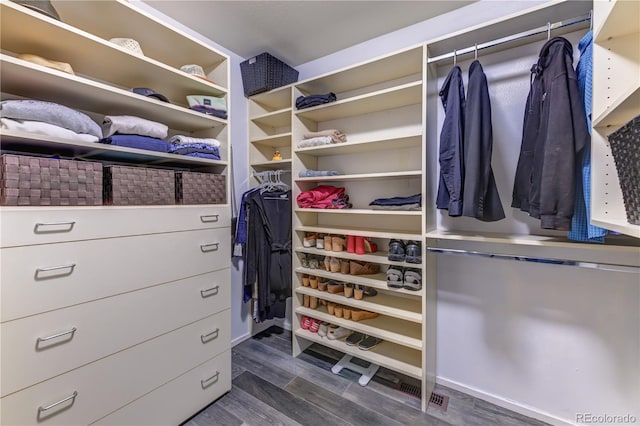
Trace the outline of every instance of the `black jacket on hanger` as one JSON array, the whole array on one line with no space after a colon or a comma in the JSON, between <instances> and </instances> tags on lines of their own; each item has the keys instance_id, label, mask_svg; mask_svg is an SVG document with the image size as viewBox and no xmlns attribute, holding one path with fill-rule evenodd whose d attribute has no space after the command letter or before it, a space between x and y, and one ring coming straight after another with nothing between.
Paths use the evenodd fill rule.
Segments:
<instances>
[{"instance_id":1,"label":"black jacket on hanger","mask_svg":"<svg viewBox=\"0 0 640 426\"><path fill-rule=\"evenodd\" d=\"M512 206L529 212L530 216L541 219L541 227L545 229L569 230L574 207L575 174L576 156L584 147L589 137L584 109L580 95L575 71L573 67L572 45L564 37L557 37L547 41L541 50L538 61L532 68L532 82L526 106L522 141L514 185Z\"/></svg>"},{"instance_id":2,"label":"black jacket on hanger","mask_svg":"<svg viewBox=\"0 0 640 426\"><path fill-rule=\"evenodd\" d=\"M479 61L475 60L470 66L467 91L464 136L464 191L463 216L467 216L488 222L501 220L505 217L491 165L492 149L492 132L491 107L486 76Z\"/></svg>"},{"instance_id":3,"label":"black jacket on hanger","mask_svg":"<svg viewBox=\"0 0 640 426\"><path fill-rule=\"evenodd\" d=\"M445 111L445 116L440 135L440 150L439 154L440 176L436 204L437 209L447 209L450 216L460 216L462 212L462 196L464 176L463 159L463 149L465 97L461 69L455 65L450 71L445 80L439 94Z\"/></svg>"}]
</instances>

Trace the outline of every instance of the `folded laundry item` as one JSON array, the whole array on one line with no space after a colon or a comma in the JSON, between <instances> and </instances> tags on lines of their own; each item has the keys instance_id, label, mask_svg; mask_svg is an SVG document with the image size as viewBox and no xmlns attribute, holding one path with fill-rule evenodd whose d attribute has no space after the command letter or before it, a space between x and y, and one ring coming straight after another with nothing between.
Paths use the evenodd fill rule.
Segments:
<instances>
[{"instance_id":1,"label":"folded laundry item","mask_svg":"<svg viewBox=\"0 0 640 426\"><path fill-rule=\"evenodd\" d=\"M152 97L164 102L169 103L170 103L169 99L164 95L150 88L140 87L136 87L138 88L133 88L130 90L134 93L147 97Z\"/></svg>"},{"instance_id":2,"label":"folded laundry item","mask_svg":"<svg viewBox=\"0 0 640 426\"><path fill-rule=\"evenodd\" d=\"M101 138L102 132L99 125L87 115L81 112L60 104L45 101L35 100L6 100L0 102L0 116L17 120L22 120L39 121L59 126L77 133L88 134Z\"/></svg>"},{"instance_id":3,"label":"folded laundry item","mask_svg":"<svg viewBox=\"0 0 640 426\"><path fill-rule=\"evenodd\" d=\"M326 94L315 94L307 96L299 96L296 100L296 109L302 109L311 107L327 103L334 102L337 100L335 93L331 92Z\"/></svg>"},{"instance_id":4,"label":"folded laundry item","mask_svg":"<svg viewBox=\"0 0 640 426\"><path fill-rule=\"evenodd\" d=\"M410 211L416 211L421 210L421 205L418 203L409 203L411 204L397 205L371 205L373 210L389 210Z\"/></svg>"},{"instance_id":5,"label":"folded laundry item","mask_svg":"<svg viewBox=\"0 0 640 426\"><path fill-rule=\"evenodd\" d=\"M299 177L314 177L329 176L333 176L340 175L340 173L336 171L328 170L304 170L299 172Z\"/></svg>"},{"instance_id":6,"label":"folded laundry item","mask_svg":"<svg viewBox=\"0 0 640 426\"><path fill-rule=\"evenodd\" d=\"M321 137L316 137L308 139L304 139L298 142L297 145L298 148L312 147L314 146L329 145L333 143L333 139L329 136L319 136Z\"/></svg>"},{"instance_id":7,"label":"folded laundry item","mask_svg":"<svg viewBox=\"0 0 640 426\"><path fill-rule=\"evenodd\" d=\"M123 134L132 134L162 139L166 138L168 134L168 125L134 116L125 115L113 116L104 116L102 128L103 136L108 137L116 133Z\"/></svg>"},{"instance_id":8,"label":"folded laundry item","mask_svg":"<svg viewBox=\"0 0 640 426\"><path fill-rule=\"evenodd\" d=\"M296 199L298 206L302 208L336 209L351 208L351 205L348 201L348 197L345 193L345 188L328 185L320 185L310 190L300 193Z\"/></svg>"},{"instance_id":9,"label":"folded laundry item","mask_svg":"<svg viewBox=\"0 0 640 426\"><path fill-rule=\"evenodd\" d=\"M417 194L407 197L402 197L380 198L375 200L369 203L370 206L378 205L381 206L398 206L410 204L417 204L421 205L421 194Z\"/></svg>"},{"instance_id":10,"label":"folded laundry item","mask_svg":"<svg viewBox=\"0 0 640 426\"><path fill-rule=\"evenodd\" d=\"M168 152L170 144L162 139L139 135L131 134L115 134L100 140L100 143L109 144L115 146L134 148L162 152Z\"/></svg>"},{"instance_id":11,"label":"folded laundry item","mask_svg":"<svg viewBox=\"0 0 640 426\"><path fill-rule=\"evenodd\" d=\"M303 133L303 139L309 139L324 136L328 136L332 138L334 143L346 142L347 139L345 134L341 132L337 129L328 129L323 131Z\"/></svg>"},{"instance_id":12,"label":"folded laundry item","mask_svg":"<svg viewBox=\"0 0 640 426\"><path fill-rule=\"evenodd\" d=\"M205 144L217 147L220 147L221 143L220 141L214 138L197 138L184 135L176 135L169 138L169 142L175 145L189 144L198 143Z\"/></svg>"},{"instance_id":13,"label":"folded laundry item","mask_svg":"<svg viewBox=\"0 0 640 426\"><path fill-rule=\"evenodd\" d=\"M228 115L226 111L203 106L201 105L196 105L191 107L192 110L200 112L208 115L212 115L218 117L218 118L227 119Z\"/></svg>"},{"instance_id":14,"label":"folded laundry item","mask_svg":"<svg viewBox=\"0 0 640 426\"><path fill-rule=\"evenodd\" d=\"M34 134L41 135L74 141L93 143L98 142L99 138L93 135L77 133L59 126L39 121L17 120L6 118L0 118L0 128L4 129L21 131Z\"/></svg>"},{"instance_id":15,"label":"folded laundry item","mask_svg":"<svg viewBox=\"0 0 640 426\"><path fill-rule=\"evenodd\" d=\"M195 153L209 154L215 156L219 161L220 157L219 148L208 144L198 143L189 143L180 145L170 144L169 147L168 153L185 155Z\"/></svg>"},{"instance_id":16,"label":"folded laundry item","mask_svg":"<svg viewBox=\"0 0 640 426\"><path fill-rule=\"evenodd\" d=\"M44 58L37 55L24 53L16 55L18 58L27 61L43 66L58 70L64 72L74 75L75 74L70 64L64 62L60 62L49 59Z\"/></svg>"},{"instance_id":17,"label":"folded laundry item","mask_svg":"<svg viewBox=\"0 0 640 426\"><path fill-rule=\"evenodd\" d=\"M203 158L216 160L220 160L220 156L212 153L194 152L186 154L182 154L182 155L192 157Z\"/></svg>"},{"instance_id":18,"label":"folded laundry item","mask_svg":"<svg viewBox=\"0 0 640 426\"><path fill-rule=\"evenodd\" d=\"M206 108L210 108L222 111L227 111L227 103L225 98L223 98L205 95L187 95L187 100L190 107L199 106Z\"/></svg>"}]
</instances>

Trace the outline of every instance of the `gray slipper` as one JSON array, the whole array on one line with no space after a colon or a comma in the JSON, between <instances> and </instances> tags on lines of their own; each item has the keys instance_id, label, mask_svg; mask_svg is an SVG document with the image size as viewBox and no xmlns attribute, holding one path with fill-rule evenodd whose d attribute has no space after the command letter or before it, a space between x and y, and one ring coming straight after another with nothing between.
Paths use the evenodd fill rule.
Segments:
<instances>
[{"instance_id":1,"label":"gray slipper","mask_svg":"<svg viewBox=\"0 0 640 426\"><path fill-rule=\"evenodd\" d=\"M387 271L387 283L388 287L395 288L403 288L403 272L401 268L390 266Z\"/></svg>"},{"instance_id":2,"label":"gray slipper","mask_svg":"<svg viewBox=\"0 0 640 426\"><path fill-rule=\"evenodd\" d=\"M408 290L417 291L422 288L421 277L421 271L416 269L406 269L404 275L404 281L402 287Z\"/></svg>"},{"instance_id":3,"label":"gray slipper","mask_svg":"<svg viewBox=\"0 0 640 426\"><path fill-rule=\"evenodd\" d=\"M367 336L366 338L361 341L358 345L358 348L362 350L368 350L376 346L383 341L383 340L373 336Z\"/></svg>"}]
</instances>

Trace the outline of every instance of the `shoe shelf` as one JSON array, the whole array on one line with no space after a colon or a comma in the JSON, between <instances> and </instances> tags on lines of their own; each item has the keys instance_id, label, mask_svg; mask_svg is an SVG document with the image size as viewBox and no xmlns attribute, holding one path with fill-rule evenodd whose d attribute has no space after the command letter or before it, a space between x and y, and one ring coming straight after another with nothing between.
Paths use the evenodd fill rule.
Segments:
<instances>
[{"instance_id":1,"label":"shoe shelf","mask_svg":"<svg viewBox=\"0 0 640 426\"><path fill-rule=\"evenodd\" d=\"M421 324L406 321L382 315L375 318L359 321L346 320L329 314L324 306L320 306L316 309L301 307L296 308L295 313L302 315L307 316L341 326L351 330L360 332L369 335L410 348L417 350L422 350L421 332Z\"/></svg>"},{"instance_id":2,"label":"shoe shelf","mask_svg":"<svg viewBox=\"0 0 640 426\"><path fill-rule=\"evenodd\" d=\"M385 172L385 173L348 174L344 175L297 178L293 179L297 182L341 182L361 180L379 180L377 179L385 180L398 179L417 178L422 177L422 170L413 170L411 171Z\"/></svg>"},{"instance_id":3,"label":"shoe shelf","mask_svg":"<svg viewBox=\"0 0 640 426\"><path fill-rule=\"evenodd\" d=\"M377 251L376 253L358 254L345 251L338 252L321 249L299 246L295 248L295 252L311 254L319 256L326 256L357 260L367 262L404 267L409 267L420 268L421 264L396 261L389 260L387 252L381 251Z\"/></svg>"},{"instance_id":4,"label":"shoe shelf","mask_svg":"<svg viewBox=\"0 0 640 426\"><path fill-rule=\"evenodd\" d=\"M373 228L331 226L315 225L304 225L302 226L296 226L293 231L300 232L312 232L328 234L351 235L375 238L409 240L423 240L420 231L406 230L381 231ZM320 209L299 209L299 210L315 212Z\"/></svg>"},{"instance_id":5,"label":"shoe shelf","mask_svg":"<svg viewBox=\"0 0 640 426\"><path fill-rule=\"evenodd\" d=\"M71 108L87 111L99 111L106 115L133 115L145 117L154 117L155 121L160 121L172 129L190 133L194 131L227 126L227 121L183 107L133 93L124 89L38 65L4 54L0 54L0 67L2 71L2 91L6 93L19 93L24 97L60 103Z\"/></svg>"},{"instance_id":6,"label":"shoe shelf","mask_svg":"<svg viewBox=\"0 0 640 426\"><path fill-rule=\"evenodd\" d=\"M58 61L69 63L76 74L90 76L98 81L108 82L118 87L142 87L153 87L174 102L187 107L186 95L198 93L220 96L226 95L227 90L223 87L189 75L178 68L182 65L192 63L196 57L208 58L214 55L211 50L178 65L171 65L153 58L147 51L147 46L137 39L145 49L146 55L139 55L108 41L109 37L103 38L31 10L25 11L23 7L9 2L2 2L0 9L2 23L0 33L4 51L19 53L31 53L47 58L53 57ZM60 10L59 12L67 22L69 18ZM135 76L144 76L141 80ZM12 36L22 33L20 37ZM89 15L95 15L94 10Z\"/></svg>"},{"instance_id":7,"label":"shoe shelf","mask_svg":"<svg viewBox=\"0 0 640 426\"><path fill-rule=\"evenodd\" d=\"M343 339L337 340L330 340L327 338L303 329L298 329L295 333L297 336L320 344L361 359L404 374L417 379L422 379L421 358L421 352L410 348L392 343L387 341L383 341L373 348L365 351L360 349L356 346L347 345Z\"/></svg>"},{"instance_id":8,"label":"shoe shelf","mask_svg":"<svg viewBox=\"0 0 640 426\"><path fill-rule=\"evenodd\" d=\"M264 137L260 137L250 140L251 144L258 145L275 148L282 147L289 147L291 143L291 132L286 132L284 133L276 134L269 136Z\"/></svg>"},{"instance_id":9,"label":"shoe shelf","mask_svg":"<svg viewBox=\"0 0 640 426\"><path fill-rule=\"evenodd\" d=\"M416 297L421 297L423 293L423 290L414 291L401 288L390 288L387 286L386 273L382 272L376 274L364 275L353 275L327 271L323 269L300 268L296 268L294 272L332 279L338 281L350 283L389 291ZM419 265L414 266L419 269Z\"/></svg>"},{"instance_id":10,"label":"shoe shelf","mask_svg":"<svg viewBox=\"0 0 640 426\"><path fill-rule=\"evenodd\" d=\"M257 124L274 128L279 128L284 127L291 126L291 108L287 108L287 109L271 112L257 116L251 117L251 121Z\"/></svg>"},{"instance_id":11,"label":"shoe shelf","mask_svg":"<svg viewBox=\"0 0 640 426\"><path fill-rule=\"evenodd\" d=\"M308 119L316 122L333 120L355 116L418 104L422 102L422 81L420 80L381 90L370 93L309 108L295 111L295 115L300 118Z\"/></svg>"},{"instance_id":12,"label":"shoe shelf","mask_svg":"<svg viewBox=\"0 0 640 426\"><path fill-rule=\"evenodd\" d=\"M389 210L360 209L356 208L346 209L328 209L306 208L295 208L294 211L300 213L312 213L335 214L342 214L353 215L360 214L386 216L422 216L422 211L411 211Z\"/></svg>"},{"instance_id":13,"label":"shoe shelf","mask_svg":"<svg viewBox=\"0 0 640 426\"><path fill-rule=\"evenodd\" d=\"M422 139L422 134L410 134L406 136L389 138L354 141L349 140L349 136L347 136L347 142L342 143L303 148L294 148L294 152L299 154L310 155L317 157L344 154L355 154L364 152L381 151L421 147Z\"/></svg>"},{"instance_id":14,"label":"shoe shelf","mask_svg":"<svg viewBox=\"0 0 640 426\"><path fill-rule=\"evenodd\" d=\"M365 296L361 301L352 297L348 298L340 294L335 294L306 287L298 287L295 292L299 294L304 294L328 301L380 314L399 319L421 324L423 319L421 312L421 300L404 297L400 297L385 293L379 292L374 296Z\"/></svg>"}]
</instances>

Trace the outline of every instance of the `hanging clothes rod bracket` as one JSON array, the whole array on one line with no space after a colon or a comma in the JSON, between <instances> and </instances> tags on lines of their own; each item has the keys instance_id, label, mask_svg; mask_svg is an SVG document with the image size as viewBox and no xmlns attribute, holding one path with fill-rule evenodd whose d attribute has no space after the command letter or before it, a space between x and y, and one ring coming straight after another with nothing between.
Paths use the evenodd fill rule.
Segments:
<instances>
[{"instance_id":1,"label":"hanging clothes rod bracket","mask_svg":"<svg viewBox=\"0 0 640 426\"><path fill-rule=\"evenodd\" d=\"M438 62L448 59L459 57L466 54L479 51L491 47L515 41L521 39L545 33L550 37L551 30L579 24L583 22L590 21L592 20L591 13L586 15L580 16L569 20L552 23L530 30L508 36L462 49L457 49L452 52L433 57L427 59L427 64Z\"/></svg>"},{"instance_id":2,"label":"hanging clothes rod bracket","mask_svg":"<svg viewBox=\"0 0 640 426\"><path fill-rule=\"evenodd\" d=\"M640 273L640 267L629 266L604 263L588 262L573 260L535 257L522 255L503 254L479 251L431 247L427 247L428 252L439 254L462 255L483 257L487 258L529 262L560 265L565 266L572 266L593 269L630 273Z\"/></svg>"}]
</instances>

